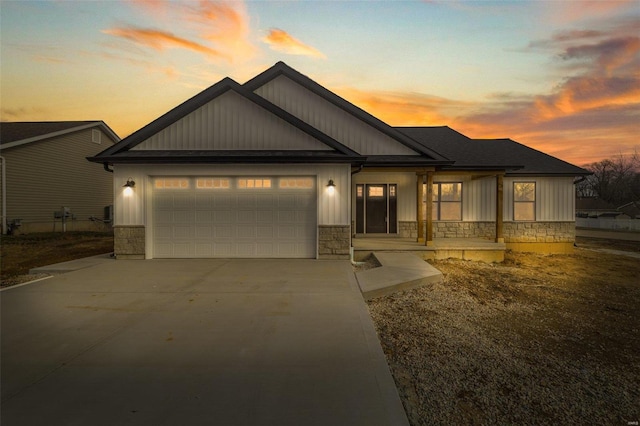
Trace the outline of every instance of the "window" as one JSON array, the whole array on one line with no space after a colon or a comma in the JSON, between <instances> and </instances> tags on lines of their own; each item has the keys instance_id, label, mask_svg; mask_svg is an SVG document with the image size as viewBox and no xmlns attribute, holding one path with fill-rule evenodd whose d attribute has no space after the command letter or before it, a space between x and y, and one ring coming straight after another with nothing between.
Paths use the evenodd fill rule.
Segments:
<instances>
[{"instance_id":1,"label":"window","mask_svg":"<svg viewBox=\"0 0 640 426\"><path fill-rule=\"evenodd\" d=\"M279 188L298 189L308 189L313 188L313 178L281 178L279 182Z\"/></svg>"},{"instance_id":2,"label":"window","mask_svg":"<svg viewBox=\"0 0 640 426\"><path fill-rule=\"evenodd\" d=\"M246 178L238 179L238 188L243 189L267 189L271 188L271 179L261 178L252 178L248 179Z\"/></svg>"},{"instance_id":3,"label":"window","mask_svg":"<svg viewBox=\"0 0 640 426\"><path fill-rule=\"evenodd\" d=\"M155 185L154 185L156 189L185 189L189 188L189 180L185 178L161 178L155 180Z\"/></svg>"},{"instance_id":4,"label":"window","mask_svg":"<svg viewBox=\"0 0 640 426\"><path fill-rule=\"evenodd\" d=\"M535 182L514 182L514 221L535 221L535 209L536 187Z\"/></svg>"},{"instance_id":5,"label":"window","mask_svg":"<svg viewBox=\"0 0 640 426\"><path fill-rule=\"evenodd\" d=\"M433 183L432 210L432 214L433 220L450 221L462 221L462 182L454 182L452 183Z\"/></svg>"},{"instance_id":6,"label":"window","mask_svg":"<svg viewBox=\"0 0 640 426\"><path fill-rule=\"evenodd\" d=\"M356 185L356 194L357 198L363 198L364 190L363 185L359 184L360 185Z\"/></svg>"},{"instance_id":7,"label":"window","mask_svg":"<svg viewBox=\"0 0 640 426\"><path fill-rule=\"evenodd\" d=\"M229 179L221 178L198 178L196 181L196 187L199 189L229 189L230 185Z\"/></svg>"},{"instance_id":8,"label":"window","mask_svg":"<svg viewBox=\"0 0 640 426\"><path fill-rule=\"evenodd\" d=\"M368 197L370 198L383 197L384 195L384 187L382 186L368 186Z\"/></svg>"}]
</instances>

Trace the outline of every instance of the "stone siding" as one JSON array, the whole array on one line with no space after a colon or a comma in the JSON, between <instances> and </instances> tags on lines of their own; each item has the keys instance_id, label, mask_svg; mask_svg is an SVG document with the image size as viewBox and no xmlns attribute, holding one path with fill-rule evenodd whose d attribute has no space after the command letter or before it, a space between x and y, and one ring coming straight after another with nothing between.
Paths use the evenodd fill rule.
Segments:
<instances>
[{"instance_id":1,"label":"stone siding","mask_svg":"<svg viewBox=\"0 0 640 426\"><path fill-rule=\"evenodd\" d=\"M145 227L141 225L134 225L132 226L114 226L114 252L117 259L145 259Z\"/></svg>"},{"instance_id":2,"label":"stone siding","mask_svg":"<svg viewBox=\"0 0 640 426\"><path fill-rule=\"evenodd\" d=\"M503 232L506 243L573 243L575 240L575 222L504 222Z\"/></svg>"},{"instance_id":3,"label":"stone siding","mask_svg":"<svg viewBox=\"0 0 640 426\"><path fill-rule=\"evenodd\" d=\"M320 225L318 228L318 259L348 259L350 255L351 237L351 227L348 225Z\"/></svg>"},{"instance_id":4,"label":"stone siding","mask_svg":"<svg viewBox=\"0 0 640 426\"><path fill-rule=\"evenodd\" d=\"M418 237L417 232L417 222L413 221L409 221L405 222L401 221L399 223L399 236L402 238L408 238L417 239Z\"/></svg>"},{"instance_id":5,"label":"stone siding","mask_svg":"<svg viewBox=\"0 0 640 426\"><path fill-rule=\"evenodd\" d=\"M433 238L495 238L496 230L495 222L452 222L446 221L440 222L433 221Z\"/></svg>"}]
</instances>

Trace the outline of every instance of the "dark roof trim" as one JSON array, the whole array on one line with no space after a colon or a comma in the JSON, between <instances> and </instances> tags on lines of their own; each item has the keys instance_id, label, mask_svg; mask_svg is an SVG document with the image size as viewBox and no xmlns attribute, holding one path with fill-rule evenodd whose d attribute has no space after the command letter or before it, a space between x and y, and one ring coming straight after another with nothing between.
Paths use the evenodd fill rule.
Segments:
<instances>
[{"instance_id":1,"label":"dark roof trim","mask_svg":"<svg viewBox=\"0 0 640 426\"><path fill-rule=\"evenodd\" d=\"M359 156L359 154L294 116L263 98L248 90L230 78L226 77L219 82L189 99L126 138L116 145L90 158L90 161L100 162L111 161L106 158L114 158L114 154L132 153L130 149L139 144L216 98L230 90L234 91L248 100L273 114L342 154L348 156Z\"/></svg>"},{"instance_id":2,"label":"dark roof trim","mask_svg":"<svg viewBox=\"0 0 640 426\"><path fill-rule=\"evenodd\" d=\"M248 81L243 86L253 92L260 87L279 76L284 75L300 85L369 125L379 131L419 153L432 157L434 160L445 161L448 159L435 151L420 144L408 136L402 133L365 111L332 92L311 79L280 61L272 67Z\"/></svg>"},{"instance_id":3,"label":"dark roof trim","mask_svg":"<svg viewBox=\"0 0 640 426\"><path fill-rule=\"evenodd\" d=\"M42 129L40 131L32 132L30 137L16 139L9 136L2 137L2 149L7 149L27 144L68 134L73 133L87 129L98 127L116 143L122 139L103 121L99 121L80 121L58 122L1 122L0 127L4 128L3 134L13 125L20 125L26 128L31 126Z\"/></svg>"},{"instance_id":4,"label":"dark roof trim","mask_svg":"<svg viewBox=\"0 0 640 426\"><path fill-rule=\"evenodd\" d=\"M343 163L362 164L367 158L358 155L352 156L330 151L254 151L244 150L222 151L166 150L149 151L132 151L106 156L87 157L88 161L99 162L141 164L164 164L225 163L262 163L266 164L279 163Z\"/></svg>"}]
</instances>

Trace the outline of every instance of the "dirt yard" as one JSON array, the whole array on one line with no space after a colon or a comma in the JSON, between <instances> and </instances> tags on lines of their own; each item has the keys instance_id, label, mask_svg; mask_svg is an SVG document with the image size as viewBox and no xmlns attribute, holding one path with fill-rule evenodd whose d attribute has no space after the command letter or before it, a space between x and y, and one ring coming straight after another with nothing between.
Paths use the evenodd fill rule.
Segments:
<instances>
[{"instance_id":1,"label":"dirt yard","mask_svg":"<svg viewBox=\"0 0 640 426\"><path fill-rule=\"evenodd\" d=\"M636 424L640 417L640 321L637 310L640 305L640 259L592 251L601 248L640 252L640 242L617 242L579 238L575 254L547 256L509 252L503 265L455 260L431 262L446 276L444 282L383 297L370 302L369 307L408 416L412 425L453 424Z\"/></svg>"},{"instance_id":2,"label":"dirt yard","mask_svg":"<svg viewBox=\"0 0 640 426\"><path fill-rule=\"evenodd\" d=\"M66 233L44 233L10 236L2 236L0 247L0 275L2 287L13 285L34 279L34 276L26 275L31 268L37 267L100 254L108 253L113 251L113 235L109 233L83 232L68 232Z\"/></svg>"}]
</instances>

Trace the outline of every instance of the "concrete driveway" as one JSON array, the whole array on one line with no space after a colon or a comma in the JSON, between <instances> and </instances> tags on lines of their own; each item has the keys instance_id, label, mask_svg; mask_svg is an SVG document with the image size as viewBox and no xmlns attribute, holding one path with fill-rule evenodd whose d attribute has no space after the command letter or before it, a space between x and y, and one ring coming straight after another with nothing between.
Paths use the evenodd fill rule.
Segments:
<instances>
[{"instance_id":1,"label":"concrete driveway","mask_svg":"<svg viewBox=\"0 0 640 426\"><path fill-rule=\"evenodd\" d=\"M117 260L1 292L2 323L1 422L3 426L34 425L400 425L408 424L371 320L348 261L280 260L159 260L133 261Z\"/></svg>"}]
</instances>

